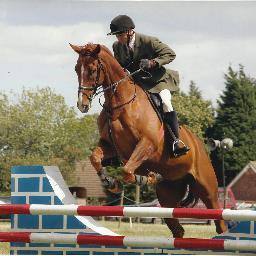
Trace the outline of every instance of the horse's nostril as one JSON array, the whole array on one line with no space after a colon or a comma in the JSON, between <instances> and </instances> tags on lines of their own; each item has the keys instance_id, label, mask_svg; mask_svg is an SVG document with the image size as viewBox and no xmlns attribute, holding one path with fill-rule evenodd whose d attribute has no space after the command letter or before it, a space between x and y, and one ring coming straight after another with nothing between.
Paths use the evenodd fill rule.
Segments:
<instances>
[{"instance_id":1,"label":"horse's nostril","mask_svg":"<svg viewBox=\"0 0 256 256\"><path fill-rule=\"evenodd\" d=\"M87 112L89 110L89 106L87 105L85 106L84 107L84 112Z\"/></svg>"},{"instance_id":2,"label":"horse's nostril","mask_svg":"<svg viewBox=\"0 0 256 256\"><path fill-rule=\"evenodd\" d=\"M77 104L77 108L83 113L84 113L88 112L89 108L89 105L87 105L81 104L78 100Z\"/></svg>"}]
</instances>

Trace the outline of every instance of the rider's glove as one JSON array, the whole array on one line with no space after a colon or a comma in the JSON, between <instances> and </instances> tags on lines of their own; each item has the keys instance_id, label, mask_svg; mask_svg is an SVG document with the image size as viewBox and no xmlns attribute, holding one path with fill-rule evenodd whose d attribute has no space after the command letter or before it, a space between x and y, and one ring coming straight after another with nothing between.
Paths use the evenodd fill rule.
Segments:
<instances>
[{"instance_id":1,"label":"rider's glove","mask_svg":"<svg viewBox=\"0 0 256 256\"><path fill-rule=\"evenodd\" d=\"M145 59L141 59L140 63L139 65L141 69L145 70L145 69L149 70L155 67L157 64L154 60Z\"/></svg>"}]
</instances>

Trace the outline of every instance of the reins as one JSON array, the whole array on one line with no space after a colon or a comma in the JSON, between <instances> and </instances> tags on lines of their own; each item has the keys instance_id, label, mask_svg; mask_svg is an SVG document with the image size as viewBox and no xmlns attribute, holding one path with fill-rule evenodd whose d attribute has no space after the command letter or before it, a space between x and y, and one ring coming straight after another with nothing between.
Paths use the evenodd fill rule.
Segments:
<instances>
[{"instance_id":1,"label":"reins","mask_svg":"<svg viewBox=\"0 0 256 256\"><path fill-rule=\"evenodd\" d=\"M104 92L109 89L112 89L113 93L111 96L111 100L114 95L116 90L117 90L118 85L120 84L127 79L132 77L134 75L140 72L143 69L139 69L131 73L125 75L125 77L114 83L103 89L101 92ZM99 98L99 103L108 114L112 111L122 107L132 102L136 97L136 87L134 83L134 93L131 99L126 102L110 108L105 107L104 104L101 103L101 98ZM99 94L98 92L97 95Z\"/></svg>"},{"instance_id":2,"label":"reins","mask_svg":"<svg viewBox=\"0 0 256 256\"><path fill-rule=\"evenodd\" d=\"M132 97L127 101L126 102L113 107L109 106L105 106L107 105L101 103L101 97L103 93L109 90L112 90L112 95L110 96L110 100L114 97L118 86L123 82L128 79L133 77L136 73L137 74L142 71L148 74L148 78L152 77L152 75L147 71L141 68L131 73L127 73L124 77L117 81L105 87L104 84L100 84L99 82L101 71L103 71L106 77L106 71L102 63L100 58L98 58L97 71L96 78L93 86L85 86L79 85L78 92L78 94L86 95L89 101L90 105L92 101L97 95L100 95L99 102L103 109L107 115L108 127L109 136L111 140L116 151L117 152L116 144L113 137L111 125L111 117L113 110L116 110L125 106L129 104L134 101L137 95L136 92L136 85L134 82L134 92ZM87 90L93 91L93 94L89 96L82 91ZM121 163L123 162L122 159L118 153L117 154L117 155Z\"/></svg>"},{"instance_id":3,"label":"reins","mask_svg":"<svg viewBox=\"0 0 256 256\"><path fill-rule=\"evenodd\" d=\"M94 86L85 86L79 85L78 91L78 95L81 92L83 93L82 94L87 96L88 100L89 100L90 105L92 101L97 95L100 95L99 102L99 103L105 111L109 114L114 110L115 110L124 106L132 102L136 97L136 87L134 83L134 93L131 99L126 102L110 108L101 103L101 94L109 90L112 90L111 100L114 96L118 86L124 81L138 73L142 71L148 73L150 77L152 75L148 72L140 68L137 70L131 73L127 74L121 79L111 84L106 87L105 88L103 84L99 84L100 72L103 71L106 75L106 72L103 65L100 60L98 58L97 73L95 81ZM93 91L93 94L89 96L81 91L84 91L82 90L88 90Z\"/></svg>"}]
</instances>

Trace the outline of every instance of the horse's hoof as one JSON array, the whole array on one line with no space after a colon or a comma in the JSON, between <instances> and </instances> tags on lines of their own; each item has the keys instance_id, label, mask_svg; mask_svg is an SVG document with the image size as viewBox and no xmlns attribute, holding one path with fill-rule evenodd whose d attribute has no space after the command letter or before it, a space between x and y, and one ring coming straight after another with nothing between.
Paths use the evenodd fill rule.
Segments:
<instances>
[{"instance_id":1,"label":"horse's hoof","mask_svg":"<svg viewBox=\"0 0 256 256\"><path fill-rule=\"evenodd\" d=\"M108 189L108 191L114 194L119 194L123 191L120 189Z\"/></svg>"},{"instance_id":2,"label":"horse's hoof","mask_svg":"<svg viewBox=\"0 0 256 256\"><path fill-rule=\"evenodd\" d=\"M173 236L175 238L183 238L183 237L185 233L185 232L184 228L180 225L176 227L172 230Z\"/></svg>"},{"instance_id":3,"label":"horse's hoof","mask_svg":"<svg viewBox=\"0 0 256 256\"><path fill-rule=\"evenodd\" d=\"M117 194L121 193L123 189L120 183L116 181L115 180L114 186L110 188L107 189L108 191L114 194Z\"/></svg>"},{"instance_id":4,"label":"horse's hoof","mask_svg":"<svg viewBox=\"0 0 256 256\"><path fill-rule=\"evenodd\" d=\"M147 179L147 184L150 185L154 185L158 182L157 181L155 176L148 176Z\"/></svg>"},{"instance_id":5,"label":"horse's hoof","mask_svg":"<svg viewBox=\"0 0 256 256\"><path fill-rule=\"evenodd\" d=\"M163 179L162 175L157 173L151 172L149 173L147 178L148 178L147 184L151 185L155 185L163 180Z\"/></svg>"},{"instance_id":6,"label":"horse's hoof","mask_svg":"<svg viewBox=\"0 0 256 256\"><path fill-rule=\"evenodd\" d=\"M124 174L123 172L123 180L125 183L132 184L136 183L136 179L134 174L133 173L129 173L125 172Z\"/></svg>"}]
</instances>

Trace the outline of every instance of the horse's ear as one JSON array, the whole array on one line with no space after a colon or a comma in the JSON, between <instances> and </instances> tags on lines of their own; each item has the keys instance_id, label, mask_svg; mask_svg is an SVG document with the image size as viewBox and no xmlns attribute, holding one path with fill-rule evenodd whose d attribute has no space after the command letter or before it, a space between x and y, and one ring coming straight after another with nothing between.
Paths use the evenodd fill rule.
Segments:
<instances>
[{"instance_id":1,"label":"horse's ear","mask_svg":"<svg viewBox=\"0 0 256 256\"><path fill-rule=\"evenodd\" d=\"M96 47L93 51L92 54L96 56L100 53L101 49L101 45L99 44L98 43Z\"/></svg>"},{"instance_id":2,"label":"horse's ear","mask_svg":"<svg viewBox=\"0 0 256 256\"><path fill-rule=\"evenodd\" d=\"M73 45L70 43L69 44L73 50L79 54L81 51L81 46Z\"/></svg>"}]
</instances>

